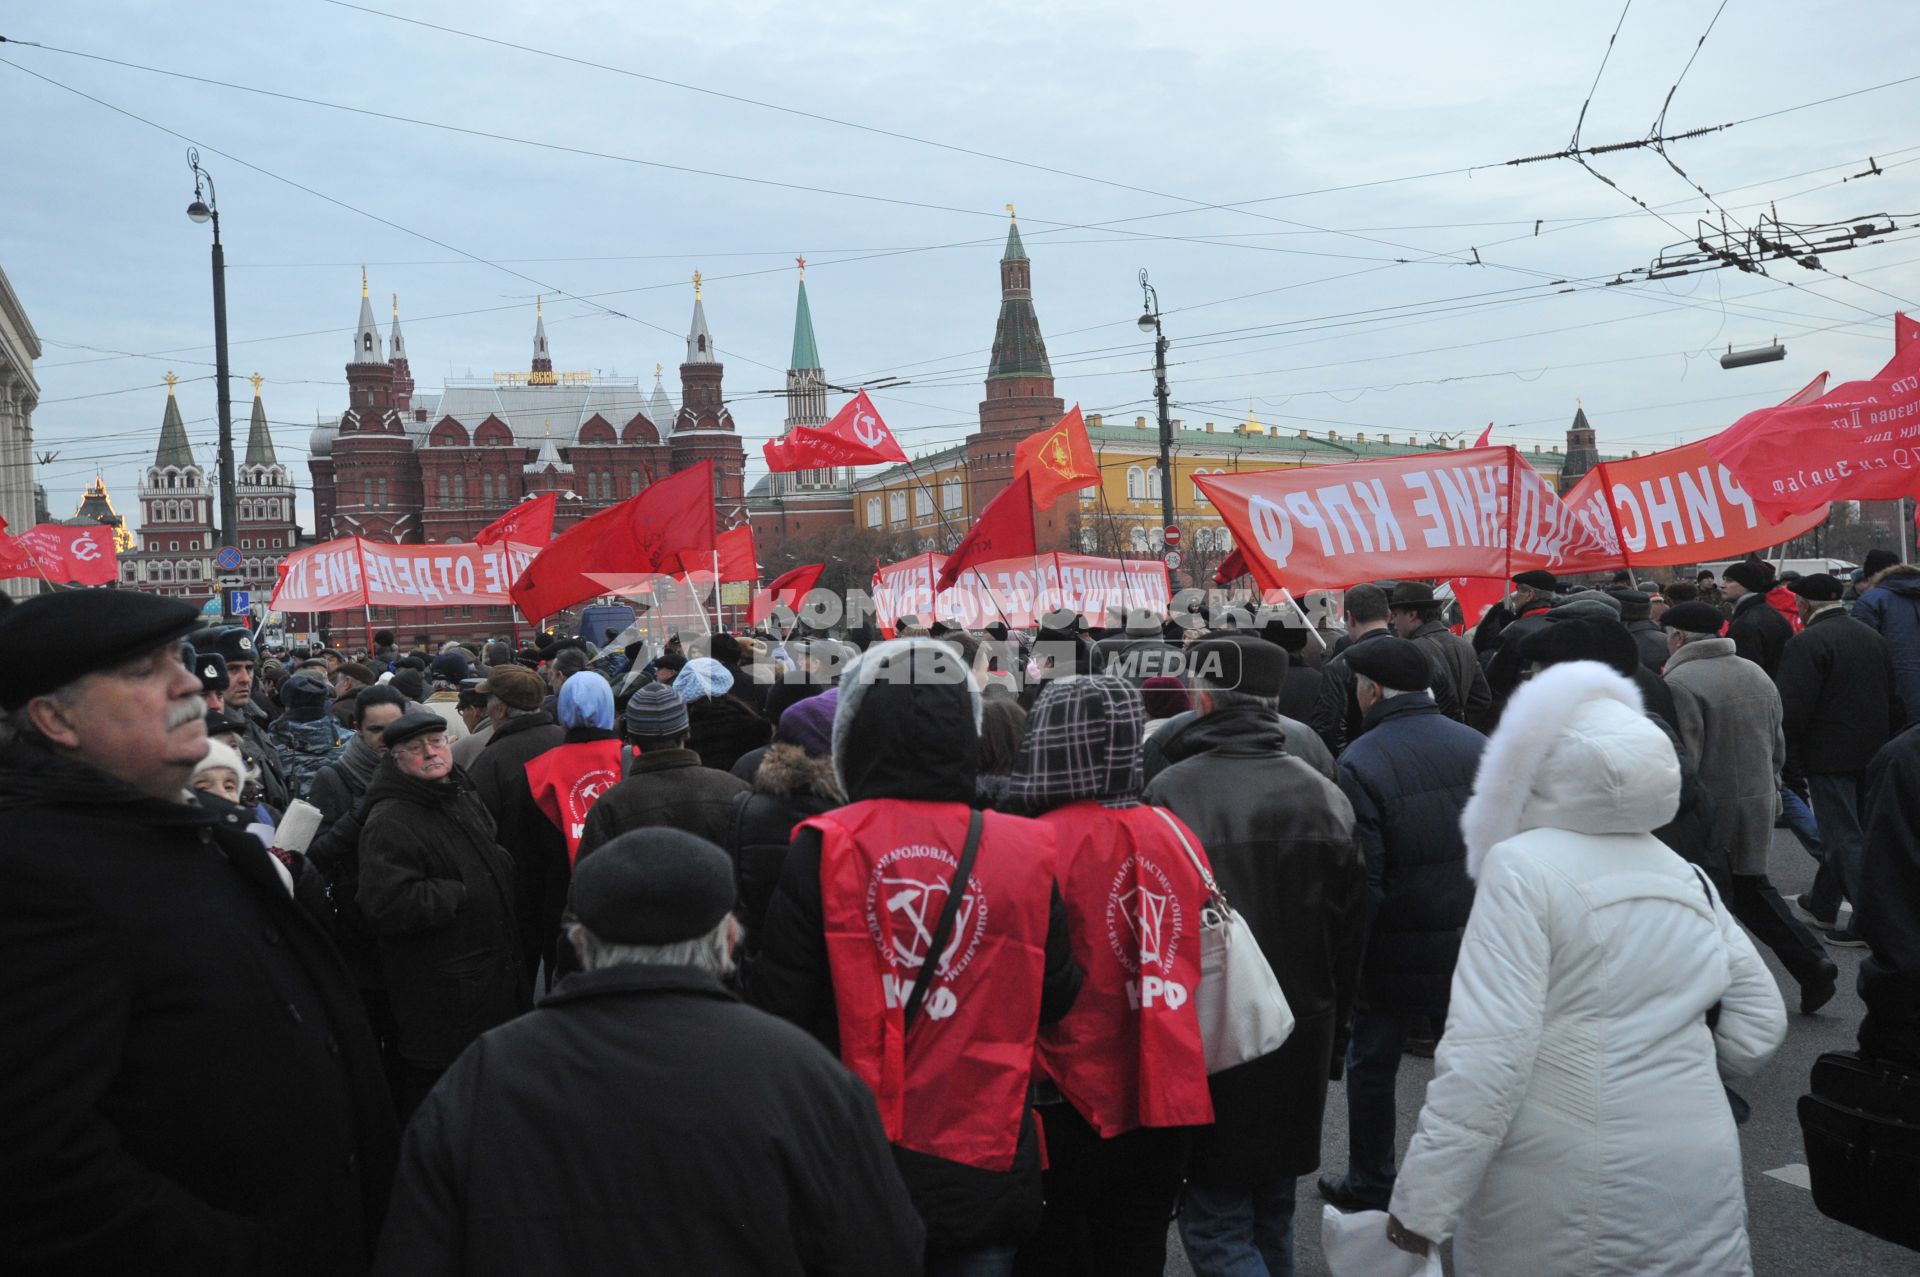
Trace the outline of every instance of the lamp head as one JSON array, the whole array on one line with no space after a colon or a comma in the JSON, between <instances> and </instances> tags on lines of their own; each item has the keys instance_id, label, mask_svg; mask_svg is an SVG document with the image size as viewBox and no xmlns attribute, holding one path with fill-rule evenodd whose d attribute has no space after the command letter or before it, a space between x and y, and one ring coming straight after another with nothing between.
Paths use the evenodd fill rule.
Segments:
<instances>
[{"instance_id":1,"label":"lamp head","mask_svg":"<svg viewBox=\"0 0 1920 1277\"><path fill-rule=\"evenodd\" d=\"M200 198L196 197L189 205L186 210L187 214L192 221L203 224L209 221L212 215L212 209Z\"/></svg>"},{"instance_id":2,"label":"lamp head","mask_svg":"<svg viewBox=\"0 0 1920 1277\"><path fill-rule=\"evenodd\" d=\"M1150 334L1156 330L1158 322L1157 318L1152 312L1144 312L1137 322L1140 330Z\"/></svg>"}]
</instances>

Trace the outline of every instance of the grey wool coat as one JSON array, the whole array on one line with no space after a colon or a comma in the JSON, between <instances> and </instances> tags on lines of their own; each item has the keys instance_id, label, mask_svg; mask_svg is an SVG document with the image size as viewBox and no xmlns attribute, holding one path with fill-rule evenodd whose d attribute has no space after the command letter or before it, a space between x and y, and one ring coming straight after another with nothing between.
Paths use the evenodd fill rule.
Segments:
<instances>
[{"instance_id":1,"label":"grey wool coat","mask_svg":"<svg viewBox=\"0 0 1920 1277\"><path fill-rule=\"evenodd\" d=\"M1733 639L1709 638L1690 643L1668 658L1664 677L1674 694L1680 737L1715 805L1728 848L1731 872L1736 875L1765 874L1774 820L1779 810L1778 782L1785 757L1782 704L1774 682L1759 665L1736 654Z\"/></svg>"}]
</instances>

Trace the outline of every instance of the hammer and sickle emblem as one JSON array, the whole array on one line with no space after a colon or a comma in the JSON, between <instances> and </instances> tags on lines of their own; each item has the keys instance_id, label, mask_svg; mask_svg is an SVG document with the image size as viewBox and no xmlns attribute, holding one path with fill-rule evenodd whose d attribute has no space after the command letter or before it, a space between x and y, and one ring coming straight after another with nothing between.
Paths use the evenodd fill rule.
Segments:
<instances>
[{"instance_id":1,"label":"hammer and sickle emblem","mask_svg":"<svg viewBox=\"0 0 1920 1277\"><path fill-rule=\"evenodd\" d=\"M883 428L875 415L868 413L855 413L853 431L857 439L864 445L871 448L879 445L884 437Z\"/></svg>"}]
</instances>

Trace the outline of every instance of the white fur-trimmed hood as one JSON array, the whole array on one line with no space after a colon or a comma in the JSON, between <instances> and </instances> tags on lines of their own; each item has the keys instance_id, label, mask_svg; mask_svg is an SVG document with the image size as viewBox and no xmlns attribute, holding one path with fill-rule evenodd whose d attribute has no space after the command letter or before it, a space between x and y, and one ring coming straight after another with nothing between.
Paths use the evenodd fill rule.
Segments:
<instances>
[{"instance_id":1,"label":"white fur-trimmed hood","mask_svg":"<svg viewBox=\"0 0 1920 1277\"><path fill-rule=\"evenodd\" d=\"M1648 832L1672 820L1679 801L1680 768L1667 735L1646 718L1641 694L1633 682L1598 662L1580 661L1551 666L1527 682L1513 695L1481 760L1472 795L1461 816L1469 874L1476 877L1490 848L1528 829L1551 827L1592 834Z\"/></svg>"}]
</instances>

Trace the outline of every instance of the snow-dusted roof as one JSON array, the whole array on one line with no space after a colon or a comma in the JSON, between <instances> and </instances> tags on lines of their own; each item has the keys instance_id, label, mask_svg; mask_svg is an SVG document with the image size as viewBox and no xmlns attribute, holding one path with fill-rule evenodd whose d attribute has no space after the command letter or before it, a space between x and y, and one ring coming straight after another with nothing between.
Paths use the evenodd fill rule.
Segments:
<instances>
[{"instance_id":1,"label":"snow-dusted roof","mask_svg":"<svg viewBox=\"0 0 1920 1277\"><path fill-rule=\"evenodd\" d=\"M563 448L575 445L581 427L598 414L618 433L637 415L645 415L663 440L670 434L672 419L657 420L653 400L665 397L661 390L644 391L638 379L604 379L585 384L534 385L496 384L490 379L450 380L441 393L416 394L410 403L414 409L426 409L424 422L409 412L405 426L416 447L424 446L433 426L450 416L471 433L490 416L497 416L510 427L517 442L526 447L540 447L551 425L552 436Z\"/></svg>"}]
</instances>

